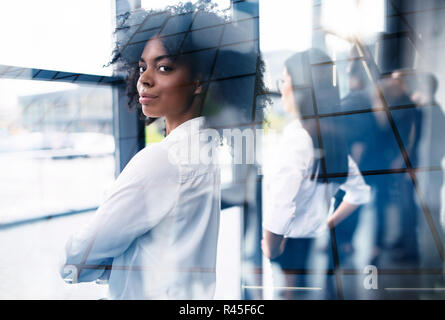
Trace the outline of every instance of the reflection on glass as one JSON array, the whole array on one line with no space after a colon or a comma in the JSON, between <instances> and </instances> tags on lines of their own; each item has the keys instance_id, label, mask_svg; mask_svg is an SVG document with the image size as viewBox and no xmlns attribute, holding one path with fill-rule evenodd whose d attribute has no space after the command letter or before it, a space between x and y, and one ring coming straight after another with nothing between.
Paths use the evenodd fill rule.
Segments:
<instances>
[{"instance_id":1,"label":"reflection on glass","mask_svg":"<svg viewBox=\"0 0 445 320\"><path fill-rule=\"evenodd\" d=\"M147 40L158 34L171 38L170 43L198 61L207 74L204 78L205 111L221 138L223 188L221 206L228 209L222 211L218 247L216 297L251 299L287 298L350 299L443 299L445 250L444 115L444 60L441 55L445 44L445 8L441 1L408 0L398 1L376 0L214 1L230 20L216 23L207 12L191 13L192 6L183 7L183 15L169 21L167 12L149 16L148 10L177 4L181 1L67 1L43 0L0 3L0 37L2 44L0 55L0 77L5 78L96 82L113 80L92 74L110 75L112 67L102 68L109 60L114 41L123 55L138 60ZM98 205L114 175L113 145L111 110L128 106L124 99L111 99L111 89L38 81L0 80L0 164L2 212L0 218L0 247L0 298L69 298L96 299L104 296L107 287L92 283L79 287L65 286L57 273L60 257L69 234L84 225L93 214L72 214ZM296 254L279 262L293 270L283 270L264 256L261 250L262 222L270 212L281 212L282 202L266 207L271 197L270 184L284 182L274 198L279 200L292 190L295 159L288 159L290 152L303 142L308 142L304 152L295 153L299 158L312 153L320 165L318 171L308 164L309 177L325 178L326 184L307 181L308 188L295 195L297 200L308 190L325 190L329 199L302 201L295 203L295 212L317 207L314 211L325 218L349 199L345 185L344 149L356 164L362 178L371 189L371 199L321 236L287 242L287 250ZM291 139L284 153L279 153L280 139L292 124L287 111L285 61L295 53L311 49L321 50L325 55L311 56L306 65L313 80L299 79L290 91L300 101L301 139ZM262 140L262 159L256 157L255 164L233 164L236 157L235 137L222 135L224 129L258 128L255 149ZM162 118L145 127L146 143L149 147L164 140L167 129ZM241 138L243 159L250 159L248 129ZM30 219L56 213L69 214L69 217L36 222ZM268 92L259 87L259 71L264 67ZM182 19L187 20L180 33L172 26ZM288 229L313 230L302 222ZM370 270L376 272L377 278L367 278ZM128 104L136 107L138 96ZM264 172L263 195L259 193ZM135 87L129 96L137 95ZM27 70L9 66L25 66ZM258 48L265 62L263 67Z\"/></svg>"},{"instance_id":2,"label":"reflection on glass","mask_svg":"<svg viewBox=\"0 0 445 320\"><path fill-rule=\"evenodd\" d=\"M333 233L318 241L306 260L299 256L300 263L308 262L300 271L287 273L283 279L272 283L266 274L264 279L266 285L286 287L286 280L296 280L302 273L307 291L306 298L330 298L366 299L444 297L439 291L429 294L414 289L444 287L440 274L443 270L445 236L441 225L444 218L443 178L444 162L443 129L444 125L443 92L440 88L444 68L436 49L444 45L442 28L445 11L439 3L410 0L401 2L387 1L313 1L312 46L328 54L310 61L313 79L309 86L299 84L293 88L294 96L309 103L306 111L302 106L300 113L306 127L319 125L320 131L333 125L336 133L342 132L349 153L372 191L371 202L359 207L333 229ZM267 120L264 140L265 144L264 164L271 163L277 141L276 134L288 125L281 109L285 108L284 81L282 66L292 53L278 48L264 49L268 87L272 104L266 111ZM364 288L361 274L367 265L375 266L379 272L390 270L391 276L379 278L377 290L371 291ZM316 76L331 76L332 85L339 89L339 99L324 100L323 95L329 96L327 89L319 86ZM345 192L340 190L329 207L331 211L338 209L345 198ZM329 142L333 135L324 136L322 131L320 138L314 142L315 149ZM328 161L326 166L330 182L341 183ZM305 296L297 289L282 289L285 297ZM336 270L354 270L350 276L337 276ZM421 277L422 268L434 268L431 276ZM280 297L265 287L263 292L268 298ZM308 276L314 268L326 267L327 271ZM285 47L295 45L299 40L287 37ZM413 295L409 296L404 287L414 288ZM267 183L267 167L264 166L264 178ZM266 193L264 201L271 195ZM266 273L270 271L266 262ZM306 87L313 87L313 93ZM300 248L301 255L306 251Z\"/></svg>"},{"instance_id":3,"label":"reflection on glass","mask_svg":"<svg viewBox=\"0 0 445 320\"><path fill-rule=\"evenodd\" d=\"M104 191L114 179L114 139L112 133L111 88L90 87L66 84L21 80L1 80L0 85L2 96L1 113L2 113L0 149L2 178L2 214L0 218L2 223L11 222L70 211L95 207L103 197Z\"/></svg>"},{"instance_id":4,"label":"reflection on glass","mask_svg":"<svg viewBox=\"0 0 445 320\"><path fill-rule=\"evenodd\" d=\"M314 49L295 54L285 61L281 94L285 111L292 120L286 125L276 147L273 152L277 158L264 173L265 216L263 221L264 235L262 246L264 255L280 266L285 275L285 288L282 293L284 298L309 297L295 288L313 287L308 282L309 278L304 274L294 273L311 268L309 262L316 240L331 229L340 224L362 204L368 202L370 197L370 188L365 183L355 162L349 156L342 123L328 118L301 120L301 110L319 106L322 101L328 109L328 104L335 106L340 104L338 89L332 81L333 69L314 69L310 62L314 58L320 58L325 55L321 50ZM328 214L331 201L338 189L343 190L344 198L340 200L334 211ZM316 97L316 103L306 95L301 94L300 87L307 87ZM325 297L331 298L336 296L335 292L328 290ZM336 180L328 180L328 174L340 175Z\"/></svg>"}]
</instances>

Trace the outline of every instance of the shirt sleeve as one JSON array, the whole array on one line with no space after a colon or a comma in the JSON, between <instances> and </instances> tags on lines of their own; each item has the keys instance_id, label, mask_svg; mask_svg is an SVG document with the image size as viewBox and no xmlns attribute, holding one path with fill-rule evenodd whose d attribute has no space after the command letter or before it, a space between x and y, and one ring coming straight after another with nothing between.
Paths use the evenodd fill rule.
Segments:
<instances>
[{"instance_id":1,"label":"shirt sleeve","mask_svg":"<svg viewBox=\"0 0 445 320\"><path fill-rule=\"evenodd\" d=\"M128 249L135 239L147 232L155 226L174 208L179 191L179 175L178 168L169 162L167 151L159 146L154 145L140 151L127 165L115 182L109 196L100 206L88 224L72 236L66 244L66 260L61 271L62 278L68 277L72 272L73 265L77 268L77 282L93 281L99 278L104 272L103 265L110 262L110 260L121 255ZM83 265L88 265L84 269Z\"/></svg>"},{"instance_id":2,"label":"shirt sleeve","mask_svg":"<svg viewBox=\"0 0 445 320\"><path fill-rule=\"evenodd\" d=\"M357 165L352 158L348 155L348 176L346 182L341 185L339 188L346 192L343 200L349 203L356 205L360 205L369 202L371 197L371 190L370 186L366 184L359 170Z\"/></svg>"},{"instance_id":3,"label":"shirt sleeve","mask_svg":"<svg viewBox=\"0 0 445 320\"><path fill-rule=\"evenodd\" d=\"M300 189L303 180L308 173L308 169L311 165L311 160L313 156L313 150L311 137L301 130L300 132L292 137L287 137L282 141L273 165L274 166L267 176L265 172L265 206L263 224L263 228L276 234L283 235L287 233L289 225L295 214L296 208L295 200Z\"/></svg>"}]
</instances>

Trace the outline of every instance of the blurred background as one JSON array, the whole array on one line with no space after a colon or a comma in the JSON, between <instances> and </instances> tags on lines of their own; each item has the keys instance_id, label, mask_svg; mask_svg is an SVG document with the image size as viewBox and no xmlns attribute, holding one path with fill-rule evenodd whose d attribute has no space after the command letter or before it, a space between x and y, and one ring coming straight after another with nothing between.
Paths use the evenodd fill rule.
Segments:
<instances>
[{"instance_id":1,"label":"blurred background","mask_svg":"<svg viewBox=\"0 0 445 320\"><path fill-rule=\"evenodd\" d=\"M234 105L219 115L218 129L261 129L253 149L245 148L244 153L255 152L255 163L241 164L228 163L222 167L222 208L217 267L216 299L445 299L445 235L445 189L443 179L445 144L444 102L445 61L439 55L445 44L445 2L437 0L212 0L230 19L220 27L224 32L214 49L228 48L246 55L242 65L221 65L214 59L208 95L212 96L212 82L241 83L246 90L235 94ZM139 111L128 111L123 75L109 65L116 42L122 51L140 47L147 35L168 25L162 15L148 12L179 3L173 0L64 0L23 0L0 3L0 167L0 299L99 299L105 296L106 285L95 283L68 285L59 276L58 269L68 237L92 216L116 177L133 155L148 144L160 141L165 133L162 120L145 127ZM366 181L372 187L372 201L361 207L329 235L317 239L306 269L277 273L277 267L262 255L260 246L263 199L262 194L263 165L273 165L272 154L277 137L288 122L277 85L283 75L284 61L294 53L312 48L322 50L330 59L309 62L312 72L333 71L333 85L339 89L341 104L327 106L317 103L320 95L315 84L311 87L314 109L302 115L304 120L341 121L350 148ZM365 284L369 264L377 268L378 287L369 289ZM264 61L265 90L258 90L254 83L261 67L259 53ZM196 18L188 32L202 32L215 26ZM288 277L305 277L307 287L285 287ZM327 179L335 179L339 172L327 172Z\"/></svg>"}]
</instances>

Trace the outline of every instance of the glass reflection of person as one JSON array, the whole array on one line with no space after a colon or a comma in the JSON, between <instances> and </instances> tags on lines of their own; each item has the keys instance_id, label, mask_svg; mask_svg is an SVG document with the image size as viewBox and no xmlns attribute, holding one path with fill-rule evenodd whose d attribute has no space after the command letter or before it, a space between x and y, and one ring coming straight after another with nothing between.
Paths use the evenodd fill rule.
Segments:
<instances>
[{"instance_id":1,"label":"glass reflection of person","mask_svg":"<svg viewBox=\"0 0 445 320\"><path fill-rule=\"evenodd\" d=\"M369 169L375 161L375 140L371 133L376 131L376 125L374 117L366 117L359 115L354 118L348 117L347 122L347 126L344 126L344 131L348 145L350 154L352 158L356 163L361 171ZM372 102L368 76L366 74L362 62L354 59L349 64L347 71L349 88L349 92L341 101L341 111L346 112L357 109L362 110L371 108ZM340 256L344 262L348 256L354 252L353 244L353 238L358 226L360 216L364 206L360 206L356 211L351 214L336 228L335 232L338 250ZM345 193L340 189L335 196L336 200L333 208L336 208L340 203ZM371 185L371 181L364 176L366 183ZM351 56L356 52L353 51Z\"/></svg>"},{"instance_id":2,"label":"glass reflection of person","mask_svg":"<svg viewBox=\"0 0 445 320\"><path fill-rule=\"evenodd\" d=\"M215 163L190 163L174 157L169 151L173 148L190 148L190 140L195 139L201 148L208 150L208 134L201 112L204 72L201 68L205 64L201 54L183 54L179 52L176 38L155 35L148 39L140 55L137 91L144 116L156 118L164 117L166 125L166 137L160 142L147 146L132 158L117 179L109 196L101 205L88 224L72 236L66 246L66 265L78 267L77 282L94 281L104 275L104 264L113 259L109 283L109 299L208 299L213 297L215 286L215 268L220 209L220 171ZM185 18L176 20L178 30L187 30L192 20ZM204 44L201 38L199 44L194 44L193 37L187 44L190 51ZM66 277L71 268L63 268L61 276ZM213 14L213 23L220 21L219 15Z\"/></svg>"},{"instance_id":3,"label":"glass reflection of person","mask_svg":"<svg viewBox=\"0 0 445 320\"><path fill-rule=\"evenodd\" d=\"M426 167L441 167L445 153L445 140L441 138L445 127L445 116L442 107L437 101L435 96L437 92L439 84L436 76L431 73L418 73L415 77L415 86L411 98L416 105L421 107L423 123L422 124L422 151L423 159L418 160L423 162ZM445 189L443 182L443 170L439 170L429 175L425 187L424 195L433 214L440 212L442 226L445 228L445 212L444 201L445 197L444 193Z\"/></svg>"},{"instance_id":4,"label":"glass reflection of person","mask_svg":"<svg viewBox=\"0 0 445 320\"><path fill-rule=\"evenodd\" d=\"M381 261L383 250L392 249L391 260L396 263L415 265L419 263L418 218L419 208L415 200L415 190L410 174L406 173L381 175L374 178L376 195L375 197L376 215L374 246L371 258L371 265L381 265L389 261ZM391 110L391 116L395 125L393 129L384 112L373 112L377 125L375 135L380 150L384 150L375 161L379 168L394 170L400 170L406 166L401 147L397 145L395 130L396 129L407 160L415 167L418 165L418 150L421 132L422 114L418 108L405 108L409 106L413 106L414 102L411 98L413 88L410 84L412 76L411 71L403 70L394 70L390 76L380 79L378 83L386 103L390 107L406 106L404 108ZM386 243L389 230L394 229L392 221L387 219L388 211L396 209L400 217L399 234L395 242L389 245ZM381 98L377 89L373 93L373 109L378 110L382 105Z\"/></svg>"},{"instance_id":5,"label":"glass reflection of person","mask_svg":"<svg viewBox=\"0 0 445 320\"><path fill-rule=\"evenodd\" d=\"M265 215L263 223L263 232L262 249L265 256L278 263L282 269L306 269L308 257L315 238L329 227L333 227L343 220L361 204L369 201L370 189L365 183L354 161L348 156L346 144L342 140L341 128L333 121L328 120L320 123L320 132L324 143L323 150L318 150L324 159L318 156L314 146L318 145L318 137L317 126L314 120L302 120L301 114L313 109L311 91L305 89L317 86L313 88L317 94L317 103L339 104L338 88L332 84L333 74L325 69L311 70L310 60L327 61L327 56L319 50L313 49L295 54L285 61L284 79L280 90L285 112L294 119L284 128L277 154L277 159L272 169L264 174ZM318 178L322 169L322 160L333 171L347 173L348 177L333 180L326 184ZM335 211L328 217L329 203L339 186L346 192L343 200ZM305 282L298 278L286 277L288 286L304 286Z\"/></svg>"},{"instance_id":6,"label":"glass reflection of person","mask_svg":"<svg viewBox=\"0 0 445 320\"><path fill-rule=\"evenodd\" d=\"M400 234L392 247L397 250L394 254L394 259L403 262L411 262L418 263L419 257L419 206L415 200L416 195L413 183L409 174L400 175L396 183L398 189L400 193L395 193L396 197L395 201L400 208ZM416 167L419 162L419 145L422 129L422 111L416 108L393 111L392 114L407 155L412 166ZM397 70L392 73L391 78L401 87L409 102L415 104L412 98L414 92L414 88L411 83L416 77L409 72L402 70ZM403 166L403 157L401 154L394 162L393 167ZM390 105L393 101L389 101Z\"/></svg>"}]
</instances>

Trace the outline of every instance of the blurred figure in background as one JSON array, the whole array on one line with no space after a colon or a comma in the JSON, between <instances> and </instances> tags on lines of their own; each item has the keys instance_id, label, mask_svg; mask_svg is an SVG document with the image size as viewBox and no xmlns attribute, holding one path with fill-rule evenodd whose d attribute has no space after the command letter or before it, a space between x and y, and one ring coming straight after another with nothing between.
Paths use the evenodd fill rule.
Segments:
<instances>
[{"instance_id":1,"label":"blurred figure in background","mask_svg":"<svg viewBox=\"0 0 445 320\"><path fill-rule=\"evenodd\" d=\"M443 227L445 226L445 218L443 208L443 202L444 196L441 192L443 188L443 172L441 169L443 158L445 154L445 142L442 131L445 126L445 117L442 109L435 97L439 85L436 77L432 73L423 72L416 73L412 83L412 93L411 98L418 108L422 115L422 127L420 140L419 155L418 164L414 165L417 167L435 168L425 177L423 194L435 221L440 220Z\"/></svg>"},{"instance_id":2,"label":"blurred figure in background","mask_svg":"<svg viewBox=\"0 0 445 320\"><path fill-rule=\"evenodd\" d=\"M393 261L404 264L417 264L419 259L417 227L418 223L418 207L416 203L413 184L409 172L398 173L398 170L408 168L408 163L416 165L418 156L417 152L421 126L421 113L413 107L414 103L410 97L412 93L410 83L409 73L404 70L393 71L390 76L380 80L374 96L373 109L380 110L385 103L389 108L394 107L390 112L393 122L391 123L386 112L373 112L378 125L378 130L375 134L380 151L378 161L379 167L385 170L396 170L391 174L386 174L374 177L376 186L376 229L372 264L379 264L382 249L392 249L391 257ZM389 246L386 242L387 230L398 230L398 237L394 243ZM395 222L387 214L391 209L395 209L399 216L399 226L387 225L387 221Z\"/></svg>"},{"instance_id":3,"label":"blurred figure in background","mask_svg":"<svg viewBox=\"0 0 445 320\"><path fill-rule=\"evenodd\" d=\"M361 172L365 170L375 161L376 155L375 149L376 139L372 136L376 129L376 123L374 117L357 117L352 121L348 121L348 125L344 125L344 131L348 145L349 151L352 158L357 164ZM369 80L362 65L362 61L352 60L347 69L348 75L348 82L350 91L347 96L342 99L341 104L341 111L362 110L371 108L372 102L369 85ZM354 249L352 244L354 235L358 225L362 206L361 206L335 228L335 232L340 261L347 263L347 259L353 253ZM345 194L341 189L336 193L334 207L337 208L340 204ZM365 181L370 184L365 175L364 177Z\"/></svg>"},{"instance_id":4,"label":"blurred figure in background","mask_svg":"<svg viewBox=\"0 0 445 320\"><path fill-rule=\"evenodd\" d=\"M265 199L262 248L264 255L279 265L285 274L286 287L304 287L306 283L305 274L307 270L310 253L316 238L342 221L361 204L369 201L370 189L365 183L355 163L349 155L340 120L334 118L302 120L301 114L314 114L316 109L312 98L313 92L317 92L316 100L317 105L330 103L332 107L338 107L340 102L338 88L332 84L332 69L316 69L311 66L310 61L330 60L324 53L316 49L312 49L295 54L286 60L284 74L280 90L285 110L293 119L284 129L274 164L270 171L264 173L264 195ZM329 210L332 198L339 188L345 191L345 196L336 210L329 216ZM285 298L290 299L297 297L297 291L291 289L285 292ZM341 177L328 180L325 173L338 173Z\"/></svg>"}]
</instances>

